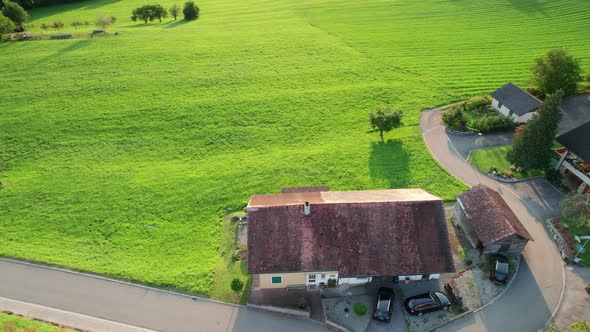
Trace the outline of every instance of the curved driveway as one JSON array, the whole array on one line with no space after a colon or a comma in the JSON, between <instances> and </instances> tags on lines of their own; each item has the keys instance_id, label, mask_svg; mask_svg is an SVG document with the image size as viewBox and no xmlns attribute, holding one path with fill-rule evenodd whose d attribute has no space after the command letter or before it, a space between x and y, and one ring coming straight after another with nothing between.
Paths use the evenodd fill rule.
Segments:
<instances>
[{"instance_id":1,"label":"curved driveway","mask_svg":"<svg viewBox=\"0 0 590 332\"><path fill-rule=\"evenodd\" d=\"M524 252L524 258L521 263L517 275L505 293L480 310L439 329L443 331L536 331L544 327L558 307L561 299L564 285L563 263L554 244L545 231L542 221L558 211L557 203L561 194L543 179L533 180L511 184L504 184L491 179L476 170L462 158L450 141L440 123L440 112L435 110L423 112L420 121L420 126L426 143L432 154L445 169L470 186L482 183L498 191L534 238L534 242L529 242Z\"/></svg>"}]
</instances>

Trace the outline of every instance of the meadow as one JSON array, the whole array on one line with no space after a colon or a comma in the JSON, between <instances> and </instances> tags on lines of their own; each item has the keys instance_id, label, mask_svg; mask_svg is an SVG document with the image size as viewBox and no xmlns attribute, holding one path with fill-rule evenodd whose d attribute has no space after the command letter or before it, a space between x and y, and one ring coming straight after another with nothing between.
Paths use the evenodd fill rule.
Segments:
<instances>
[{"instance_id":1,"label":"meadow","mask_svg":"<svg viewBox=\"0 0 590 332\"><path fill-rule=\"evenodd\" d=\"M228 300L229 274L246 278L241 266L229 264L226 252L227 234L233 228L224 226L223 214L243 208L251 194L278 192L282 186L327 185L336 190L420 187L449 201L467 187L446 172L431 158L418 128L420 110L487 93L509 81L526 86L532 59L552 47L565 46L583 61L584 69L590 69L590 2L583 0L566 0L414 1L290 0L198 1L202 17L194 22L165 20L161 23L142 24L130 21L131 9L150 2L136 0L98 0L33 10L30 17L31 33L41 33L40 24L56 21L94 20L97 13L117 16L117 24L107 30L122 32L119 36L0 43L0 182L0 255L38 261ZM405 110L404 127L386 134L384 144L368 125L368 112L387 105ZM167 0L158 2L168 8L175 1ZM77 32L71 26L63 32Z\"/></svg>"}]
</instances>

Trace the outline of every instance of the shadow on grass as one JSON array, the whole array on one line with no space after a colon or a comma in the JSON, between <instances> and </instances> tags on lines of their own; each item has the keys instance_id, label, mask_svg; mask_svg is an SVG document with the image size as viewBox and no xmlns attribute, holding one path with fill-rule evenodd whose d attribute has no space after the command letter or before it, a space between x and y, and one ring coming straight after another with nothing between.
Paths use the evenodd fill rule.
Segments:
<instances>
[{"instance_id":1,"label":"shadow on grass","mask_svg":"<svg viewBox=\"0 0 590 332\"><path fill-rule=\"evenodd\" d=\"M46 61L55 59L60 57L70 52L78 50L85 47L89 45L92 41L91 39L81 39L60 50L56 53L40 60L39 63ZM58 42L60 41L55 41Z\"/></svg>"},{"instance_id":2,"label":"shadow on grass","mask_svg":"<svg viewBox=\"0 0 590 332\"><path fill-rule=\"evenodd\" d=\"M374 182L385 182L389 188L405 188L409 183L409 157L404 148L401 140L389 140L385 142L377 142L371 143L371 149L369 161L369 173Z\"/></svg>"},{"instance_id":3,"label":"shadow on grass","mask_svg":"<svg viewBox=\"0 0 590 332\"><path fill-rule=\"evenodd\" d=\"M163 27L166 28L173 28L184 25L193 21L183 20L185 19L180 19L178 20L166 23Z\"/></svg>"},{"instance_id":4,"label":"shadow on grass","mask_svg":"<svg viewBox=\"0 0 590 332\"><path fill-rule=\"evenodd\" d=\"M509 0L510 5L517 10L524 13L529 14L541 14L545 15L546 13L544 8L544 4L538 0Z\"/></svg>"},{"instance_id":5,"label":"shadow on grass","mask_svg":"<svg viewBox=\"0 0 590 332\"><path fill-rule=\"evenodd\" d=\"M135 24L123 26L119 27L121 28L142 28L152 26L154 26L155 23L137 23L139 24Z\"/></svg>"},{"instance_id":6,"label":"shadow on grass","mask_svg":"<svg viewBox=\"0 0 590 332\"><path fill-rule=\"evenodd\" d=\"M30 19L33 20L57 14L63 14L64 12L80 10L94 10L100 8L104 6L110 5L121 1L122 0L89 0L83 1L70 3L57 6L50 6L38 8L33 11Z\"/></svg>"}]
</instances>

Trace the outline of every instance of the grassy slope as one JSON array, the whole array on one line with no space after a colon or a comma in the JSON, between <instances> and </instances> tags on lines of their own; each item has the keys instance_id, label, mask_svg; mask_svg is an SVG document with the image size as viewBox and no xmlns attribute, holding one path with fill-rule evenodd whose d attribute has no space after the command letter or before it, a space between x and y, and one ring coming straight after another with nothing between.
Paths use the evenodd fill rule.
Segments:
<instances>
[{"instance_id":1,"label":"grassy slope","mask_svg":"<svg viewBox=\"0 0 590 332\"><path fill-rule=\"evenodd\" d=\"M586 1L528 2L529 10L512 1L494 0L476 6L467 1L438 2L388 1L201 1L202 19L191 23L136 24L127 19L132 8L145 2L100 0L33 11L33 25L55 21L93 20L97 12L118 16L119 37L0 44L1 113L0 124L0 156L4 188L0 192L0 254L32 259L225 298L222 284L212 282L219 259L223 212L242 207L252 193L277 192L281 186L328 185L335 189L422 187L448 200L465 188L434 162L424 145L417 126L420 109L491 90L506 81L524 82L532 57L554 46L568 46L589 64L590 46L585 41L590 5ZM391 141L380 145L377 134L368 131L367 112L387 103L406 109L405 127L385 136ZM160 2L168 7L173 1Z\"/></svg>"},{"instance_id":2,"label":"grassy slope","mask_svg":"<svg viewBox=\"0 0 590 332\"><path fill-rule=\"evenodd\" d=\"M25 328L27 331L44 332L68 332L72 330L67 329L63 329L50 324L32 320L23 317L11 315L0 312L0 327L7 331L12 331L8 328L16 328L16 331L24 331Z\"/></svg>"}]
</instances>

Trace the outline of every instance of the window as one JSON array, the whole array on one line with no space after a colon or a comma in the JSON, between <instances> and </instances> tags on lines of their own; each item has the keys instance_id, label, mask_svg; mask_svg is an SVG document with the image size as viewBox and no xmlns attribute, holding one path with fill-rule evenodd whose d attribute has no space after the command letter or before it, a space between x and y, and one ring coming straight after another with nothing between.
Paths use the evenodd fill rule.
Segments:
<instances>
[{"instance_id":1,"label":"window","mask_svg":"<svg viewBox=\"0 0 590 332\"><path fill-rule=\"evenodd\" d=\"M281 284L282 282L282 276L272 276L271 279L271 284Z\"/></svg>"},{"instance_id":2,"label":"window","mask_svg":"<svg viewBox=\"0 0 590 332\"><path fill-rule=\"evenodd\" d=\"M325 280L326 278L326 274L321 274L321 280Z\"/></svg>"},{"instance_id":3,"label":"window","mask_svg":"<svg viewBox=\"0 0 590 332\"><path fill-rule=\"evenodd\" d=\"M309 274L308 277L308 283L310 283L311 284L316 282L316 274Z\"/></svg>"}]
</instances>

